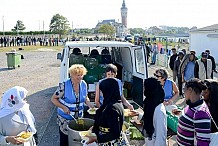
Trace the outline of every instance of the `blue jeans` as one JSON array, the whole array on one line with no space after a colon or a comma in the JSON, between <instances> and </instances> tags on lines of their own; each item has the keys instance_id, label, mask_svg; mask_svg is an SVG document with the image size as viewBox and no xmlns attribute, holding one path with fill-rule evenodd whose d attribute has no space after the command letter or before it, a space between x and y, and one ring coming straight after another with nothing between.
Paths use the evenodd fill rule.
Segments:
<instances>
[{"instance_id":1,"label":"blue jeans","mask_svg":"<svg viewBox=\"0 0 218 146\"><path fill-rule=\"evenodd\" d=\"M157 54L155 53L153 53L152 58L152 64L155 64L156 62L156 58Z\"/></svg>"}]
</instances>

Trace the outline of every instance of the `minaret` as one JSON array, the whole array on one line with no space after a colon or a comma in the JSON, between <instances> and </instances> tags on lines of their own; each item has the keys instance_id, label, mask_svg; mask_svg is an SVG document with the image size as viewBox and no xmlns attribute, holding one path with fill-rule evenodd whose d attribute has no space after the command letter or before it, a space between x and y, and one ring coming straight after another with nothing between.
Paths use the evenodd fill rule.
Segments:
<instances>
[{"instance_id":1,"label":"minaret","mask_svg":"<svg viewBox=\"0 0 218 146\"><path fill-rule=\"evenodd\" d=\"M125 0L123 0L122 6L121 9L121 15L122 23L127 29L127 12L128 10L125 3Z\"/></svg>"}]
</instances>

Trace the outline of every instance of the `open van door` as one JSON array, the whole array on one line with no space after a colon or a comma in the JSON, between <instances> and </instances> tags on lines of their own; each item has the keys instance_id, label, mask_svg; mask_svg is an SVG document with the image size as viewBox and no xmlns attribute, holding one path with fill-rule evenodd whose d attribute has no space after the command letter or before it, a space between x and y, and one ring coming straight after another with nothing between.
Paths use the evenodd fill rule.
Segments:
<instances>
[{"instance_id":1,"label":"open van door","mask_svg":"<svg viewBox=\"0 0 218 146\"><path fill-rule=\"evenodd\" d=\"M68 68L73 64L83 64L87 68L88 72L84 78L88 86L88 91L90 100L94 102L95 94L95 87L97 82L102 79L105 75L105 69L108 63L112 63L117 66L118 72L116 77L122 81L124 86L124 95L128 100L132 100L142 106L143 104L143 84L144 80L148 77L146 51L145 46L135 46L131 43L126 42L106 41L77 41L73 42L68 42L66 43L62 53L58 55L58 58L61 59L60 76L60 84L69 78ZM109 54L93 54L92 51L101 51L97 49L107 49L109 52ZM75 55L74 49L78 48L82 51Z\"/></svg>"},{"instance_id":2,"label":"open van door","mask_svg":"<svg viewBox=\"0 0 218 146\"><path fill-rule=\"evenodd\" d=\"M134 101L141 106L143 106L143 101L144 97L143 92L143 83L146 78L148 78L148 71L147 62L146 49L144 45L140 45L142 46L133 46L131 51L132 51L131 55L132 53L133 67L133 74L132 83L131 96L133 100Z\"/></svg>"}]
</instances>

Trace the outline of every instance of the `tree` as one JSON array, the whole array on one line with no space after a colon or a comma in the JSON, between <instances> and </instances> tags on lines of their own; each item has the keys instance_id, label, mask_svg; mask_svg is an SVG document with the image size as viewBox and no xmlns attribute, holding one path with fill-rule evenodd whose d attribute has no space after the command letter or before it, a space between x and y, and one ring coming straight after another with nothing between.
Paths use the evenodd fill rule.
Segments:
<instances>
[{"instance_id":1,"label":"tree","mask_svg":"<svg viewBox=\"0 0 218 146\"><path fill-rule=\"evenodd\" d=\"M102 24L99 29L99 31L98 29L99 33L104 33L102 34L107 35L107 38L108 36L111 37L115 34L115 30L113 26L108 24Z\"/></svg>"},{"instance_id":2,"label":"tree","mask_svg":"<svg viewBox=\"0 0 218 146\"><path fill-rule=\"evenodd\" d=\"M134 35L135 34L144 34L145 32L146 31L141 28L130 28L130 34Z\"/></svg>"},{"instance_id":3,"label":"tree","mask_svg":"<svg viewBox=\"0 0 218 146\"><path fill-rule=\"evenodd\" d=\"M20 20L19 19L16 23L16 24L12 30L14 32L18 31L17 32L17 33L22 31L26 29L22 21Z\"/></svg>"},{"instance_id":4,"label":"tree","mask_svg":"<svg viewBox=\"0 0 218 146\"><path fill-rule=\"evenodd\" d=\"M50 31L55 34L64 35L68 33L70 29L69 24L69 22L66 17L63 16L59 14L57 14L53 16L51 20L50 24L49 28L50 26Z\"/></svg>"},{"instance_id":5,"label":"tree","mask_svg":"<svg viewBox=\"0 0 218 146\"><path fill-rule=\"evenodd\" d=\"M83 29L78 29L74 30L76 34L90 34L92 30L87 28L81 28Z\"/></svg>"}]
</instances>

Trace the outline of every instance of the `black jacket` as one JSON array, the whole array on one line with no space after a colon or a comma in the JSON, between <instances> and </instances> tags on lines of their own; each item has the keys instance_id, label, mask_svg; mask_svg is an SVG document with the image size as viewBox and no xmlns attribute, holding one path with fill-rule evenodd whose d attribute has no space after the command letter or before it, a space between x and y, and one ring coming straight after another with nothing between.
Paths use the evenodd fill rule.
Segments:
<instances>
[{"instance_id":1,"label":"black jacket","mask_svg":"<svg viewBox=\"0 0 218 146\"><path fill-rule=\"evenodd\" d=\"M174 63L178 55L177 54L173 54L170 58L170 59L169 65L171 69L172 71L174 67Z\"/></svg>"},{"instance_id":2,"label":"black jacket","mask_svg":"<svg viewBox=\"0 0 218 146\"><path fill-rule=\"evenodd\" d=\"M112 140L118 139L120 137L121 129L122 131L123 119L124 119L123 114L123 107L121 103L114 103L116 104L106 106L104 109L101 109L97 110L95 117L95 121L93 129L93 131L96 135L97 137L98 143L103 143L108 142Z\"/></svg>"},{"instance_id":3,"label":"black jacket","mask_svg":"<svg viewBox=\"0 0 218 146\"><path fill-rule=\"evenodd\" d=\"M212 62L212 70L215 71L216 70L216 66L214 57L213 57L210 55L208 55L208 60L209 58Z\"/></svg>"}]
</instances>

